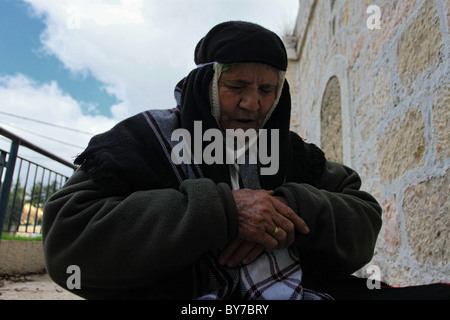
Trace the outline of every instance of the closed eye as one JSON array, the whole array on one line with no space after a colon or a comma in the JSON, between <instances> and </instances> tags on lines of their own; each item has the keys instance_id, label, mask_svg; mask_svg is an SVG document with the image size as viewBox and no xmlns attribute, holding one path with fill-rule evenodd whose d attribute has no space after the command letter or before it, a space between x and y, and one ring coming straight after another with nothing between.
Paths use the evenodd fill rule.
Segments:
<instances>
[{"instance_id":1,"label":"closed eye","mask_svg":"<svg viewBox=\"0 0 450 320\"><path fill-rule=\"evenodd\" d=\"M220 83L225 86L229 89L236 92L240 92L246 89L251 83L241 80L234 80L230 81L221 81ZM277 89L277 86L269 84L263 84L258 87L258 91L262 94L264 95L275 94Z\"/></svg>"},{"instance_id":2,"label":"closed eye","mask_svg":"<svg viewBox=\"0 0 450 320\"><path fill-rule=\"evenodd\" d=\"M222 86L223 85L229 89L235 91L241 91L245 89L248 85L246 82L238 80L239 81L230 81L224 82L226 81L221 81Z\"/></svg>"},{"instance_id":3,"label":"closed eye","mask_svg":"<svg viewBox=\"0 0 450 320\"><path fill-rule=\"evenodd\" d=\"M259 88L260 91L264 94L271 94L276 92L276 86L270 85L261 85Z\"/></svg>"}]
</instances>

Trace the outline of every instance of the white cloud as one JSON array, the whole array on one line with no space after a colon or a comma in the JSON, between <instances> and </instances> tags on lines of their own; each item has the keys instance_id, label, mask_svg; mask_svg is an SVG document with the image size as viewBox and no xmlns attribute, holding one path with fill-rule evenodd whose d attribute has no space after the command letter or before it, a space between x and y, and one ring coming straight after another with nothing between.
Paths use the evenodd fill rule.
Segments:
<instances>
[{"instance_id":1,"label":"white cloud","mask_svg":"<svg viewBox=\"0 0 450 320\"><path fill-rule=\"evenodd\" d=\"M0 111L4 112L0 118L0 126L24 139L53 153L69 162L73 162L75 156L86 147L91 135L65 130L58 127L64 127L86 132L97 133L103 132L111 128L117 121L101 116L84 116L79 103L61 90L55 82L40 84L21 74L12 76L0 76ZM25 148L19 148L20 154L31 161L39 159L39 163L51 167L55 164ZM0 147L9 152L10 142L2 138L0 142ZM53 124L54 127L26 119L31 119ZM24 117L20 118L7 115L8 113Z\"/></svg>"},{"instance_id":2,"label":"white cloud","mask_svg":"<svg viewBox=\"0 0 450 320\"><path fill-rule=\"evenodd\" d=\"M216 24L228 20L247 20L259 23L275 31L283 32L286 24L293 24L295 20L297 0L189 0L125 0L117 1L95 0L24 0L32 5L38 15L45 19L46 29L41 38L44 47L47 52L56 56L70 71L82 73L88 72L104 83L108 92L115 95L121 103L112 107L114 117L122 118L150 108L169 108L174 106L173 87L194 67L193 54L196 43Z\"/></svg>"}]
</instances>

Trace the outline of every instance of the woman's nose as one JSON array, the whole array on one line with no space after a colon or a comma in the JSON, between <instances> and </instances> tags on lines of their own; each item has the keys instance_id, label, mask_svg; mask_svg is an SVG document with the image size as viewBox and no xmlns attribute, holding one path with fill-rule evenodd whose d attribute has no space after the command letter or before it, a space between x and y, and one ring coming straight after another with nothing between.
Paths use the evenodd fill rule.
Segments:
<instances>
[{"instance_id":1,"label":"woman's nose","mask_svg":"<svg viewBox=\"0 0 450 320\"><path fill-rule=\"evenodd\" d=\"M247 90L247 91L241 98L239 105L242 109L245 109L249 111L257 111L260 107L260 98L258 93L251 90Z\"/></svg>"}]
</instances>

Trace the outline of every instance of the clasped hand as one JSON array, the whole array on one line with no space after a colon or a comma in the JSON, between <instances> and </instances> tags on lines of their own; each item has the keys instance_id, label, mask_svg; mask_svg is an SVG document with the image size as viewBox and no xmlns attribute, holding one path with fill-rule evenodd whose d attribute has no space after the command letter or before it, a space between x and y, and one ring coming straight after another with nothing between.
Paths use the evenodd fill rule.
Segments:
<instances>
[{"instance_id":1,"label":"clasped hand","mask_svg":"<svg viewBox=\"0 0 450 320\"><path fill-rule=\"evenodd\" d=\"M287 248L292 244L295 238L295 230L304 234L309 233L309 229L304 221L287 205L287 201L282 197L274 196L272 191L260 190L241 189L233 191L233 194L238 213L239 227L238 236L226 245L219 256L219 263L230 267L234 267L241 263L247 264L253 261L265 250L270 252L276 249Z\"/></svg>"}]
</instances>

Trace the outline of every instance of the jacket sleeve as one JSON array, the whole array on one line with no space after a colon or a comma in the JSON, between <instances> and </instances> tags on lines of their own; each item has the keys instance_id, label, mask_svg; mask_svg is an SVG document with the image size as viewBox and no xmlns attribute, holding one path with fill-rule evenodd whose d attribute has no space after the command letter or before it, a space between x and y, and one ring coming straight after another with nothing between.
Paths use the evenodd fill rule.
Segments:
<instances>
[{"instance_id":1,"label":"jacket sleeve","mask_svg":"<svg viewBox=\"0 0 450 320\"><path fill-rule=\"evenodd\" d=\"M64 287L69 276L66 272L69 265L76 265L80 268L81 278L81 296L89 296L88 292L103 291L117 292L147 286L191 265L205 252L221 247L237 235L238 225L236 208L230 188L225 184L216 184L208 179L186 180L181 184L179 189L166 189L138 191L126 196L105 196L84 171L79 169L68 181L65 186L49 198L44 209L43 240L45 257L48 273L54 281Z\"/></svg>"},{"instance_id":2,"label":"jacket sleeve","mask_svg":"<svg viewBox=\"0 0 450 320\"><path fill-rule=\"evenodd\" d=\"M310 233L306 235L297 234L294 245L299 249L303 270L325 277L337 278L341 276L349 275L362 267L372 259L377 238L381 225L381 208L375 199L369 194L360 190L361 180L358 174L350 168L331 162L326 162L324 171L318 180L315 187L309 184L290 182L277 189L277 193L285 196L290 206L308 225Z\"/></svg>"}]
</instances>

